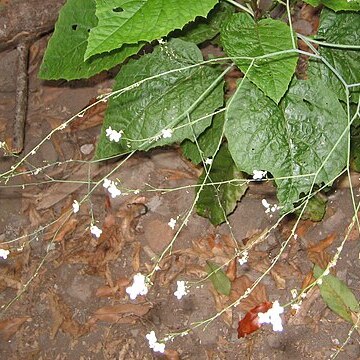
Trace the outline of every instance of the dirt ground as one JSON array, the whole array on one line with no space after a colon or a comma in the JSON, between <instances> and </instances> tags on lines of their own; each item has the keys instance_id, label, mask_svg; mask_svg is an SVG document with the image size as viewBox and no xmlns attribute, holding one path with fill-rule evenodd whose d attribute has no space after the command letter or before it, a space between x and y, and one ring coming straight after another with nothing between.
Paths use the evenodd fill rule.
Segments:
<instances>
[{"instance_id":1,"label":"dirt ground","mask_svg":"<svg viewBox=\"0 0 360 360\"><path fill-rule=\"evenodd\" d=\"M317 223L302 219L296 231L298 237L289 242L277 263L248 298L236 308L232 308L203 327L194 327L195 323L212 317L243 294L250 285L269 268L272 259L279 253L295 222L295 218L285 218L263 240L258 236L275 225L279 215L266 213L261 201L265 198L270 203L276 203L276 192L271 183L252 184L227 224L214 228L207 220L193 213L175 241L172 252L164 257L148 294L131 301L125 291L136 273L148 274L156 258L170 242L193 203L194 189L200 170L185 159L178 147L157 149L133 156L109 177L118 180L125 195L111 199L101 185L81 205L79 213L71 214L73 201L82 199L88 192L90 186L108 174L121 160L90 164L100 130L106 104L101 104L46 141L20 168L20 172L6 183L0 178L0 247L11 251L7 259L0 258L0 359L7 359L219 359L329 359L347 339L351 325L332 312L324 303L317 288L310 291L296 314L287 307L283 316L284 332L274 332L268 324L245 338L237 339L238 321L252 308L261 302L279 300L281 305L291 301L291 289L300 289L315 264L330 258L344 237L354 212L346 179L340 179L332 191L327 194L328 204L324 221ZM49 36L43 36L31 46L29 66L29 106L27 115L25 149L21 156L28 153L55 128L87 105L98 95L111 90L113 73L103 73L87 81L66 82L42 82L36 77ZM17 53L11 49L0 53L0 141L11 142L15 101ZM206 275L205 267L208 260L221 265L229 261L234 252L232 234L237 242L259 239L249 253L249 261L241 266L235 261L230 263L226 273L233 279L231 296L219 295ZM352 231L336 267L336 275L360 298L359 233ZM170 333L177 333L192 327L191 332L166 343L165 355L151 351L145 336L154 329L159 339ZM355 331L336 359L360 359L359 336ZM192 284L189 294L179 301L174 295L177 280L187 280ZM4 173L19 160L0 153L0 173ZM103 231L99 240L91 236L89 229L92 217ZM356 186L353 190L357 199L360 195L359 174L352 174ZM326 246L311 252L312 245L319 244L326 238ZM169 218L178 218L174 231L168 226Z\"/></svg>"}]
</instances>

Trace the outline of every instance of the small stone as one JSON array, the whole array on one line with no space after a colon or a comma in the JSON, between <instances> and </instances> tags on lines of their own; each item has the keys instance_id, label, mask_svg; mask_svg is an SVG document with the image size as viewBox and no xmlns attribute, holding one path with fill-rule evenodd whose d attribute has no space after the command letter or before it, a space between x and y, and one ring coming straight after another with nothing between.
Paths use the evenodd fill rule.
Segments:
<instances>
[{"instance_id":1,"label":"small stone","mask_svg":"<svg viewBox=\"0 0 360 360\"><path fill-rule=\"evenodd\" d=\"M80 151L85 155L88 155L93 152L94 148L94 145L92 144L85 144L80 147Z\"/></svg>"}]
</instances>

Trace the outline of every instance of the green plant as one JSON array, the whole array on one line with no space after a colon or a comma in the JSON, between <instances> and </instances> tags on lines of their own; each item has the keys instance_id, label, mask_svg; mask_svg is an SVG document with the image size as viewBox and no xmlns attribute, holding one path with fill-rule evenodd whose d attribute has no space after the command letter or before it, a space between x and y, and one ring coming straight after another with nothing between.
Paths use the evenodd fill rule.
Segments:
<instances>
[{"instance_id":1,"label":"green plant","mask_svg":"<svg viewBox=\"0 0 360 360\"><path fill-rule=\"evenodd\" d=\"M266 14L263 19L254 19L254 10L250 5L244 6L232 1L181 1L181 7L177 1L134 1L68 0L62 10L46 52L40 73L40 78L73 80L90 76L124 62L118 74L106 115L96 153L98 160L174 143L181 143L185 155L195 163L205 163L206 159L228 156L227 162L234 162L238 176L240 171L250 174L259 170L269 172L276 182L281 213L292 212L300 199L307 200L323 185L330 185L347 164L350 128L359 110L351 112L352 106L358 104L360 75L359 66L360 55L358 43L360 14L353 12L335 12L326 8L322 10L318 33L315 39L294 33L290 20L289 25ZM209 203L203 195L196 205L199 213L209 217L214 224L219 224L232 212L244 191L229 191L236 185L228 184L214 189L220 201ZM209 40L221 45L224 57L205 60L197 45ZM308 1L313 7L322 3L335 11L360 9L359 1ZM227 98L224 84L224 76L235 67L243 73L235 92ZM308 79L300 81L295 74L296 65L300 55L310 57ZM209 165L199 182L204 183L216 173L216 181L227 180L230 174L216 170L218 162ZM127 60L147 43L151 43L151 51L138 57ZM224 137L229 145L226 155L218 153ZM298 50L297 38L306 43L310 51ZM118 132L118 136L110 140L112 130ZM245 183L240 181L237 185L243 188Z\"/></svg>"}]
</instances>

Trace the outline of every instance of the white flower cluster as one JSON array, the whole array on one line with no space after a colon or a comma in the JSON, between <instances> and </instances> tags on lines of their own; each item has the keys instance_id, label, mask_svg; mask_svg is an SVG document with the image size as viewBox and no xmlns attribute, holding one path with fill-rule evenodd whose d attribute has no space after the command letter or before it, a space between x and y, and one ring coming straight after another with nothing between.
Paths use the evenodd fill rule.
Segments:
<instances>
[{"instance_id":1,"label":"white flower cluster","mask_svg":"<svg viewBox=\"0 0 360 360\"><path fill-rule=\"evenodd\" d=\"M249 256L248 250L247 252L246 250L242 253L242 257L238 259L238 261L240 265L245 265L243 264L247 263Z\"/></svg>"},{"instance_id":2,"label":"white flower cluster","mask_svg":"<svg viewBox=\"0 0 360 360\"><path fill-rule=\"evenodd\" d=\"M173 133L173 130L171 129L163 129L161 133L162 137L165 138L171 138Z\"/></svg>"},{"instance_id":3,"label":"white flower cluster","mask_svg":"<svg viewBox=\"0 0 360 360\"><path fill-rule=\"evenodd\" d=\"M80 205L78 201L76 200L75 199L72 205L74 214L75 213L77 213L79 211L80 207Z\"/></svg>"},{"instance_id":4,"label":"white flower cluster","mask_svg":"<svg viewBox=\"0 0 360 360\"><path fill-rule=\"evenodd\" d=\"M129 296L131 300L135 300L138 295L146 295L148 292L148 287L146 283L146 277L140 273L136 273L138 274L134 275L133 283L131 286L126 288L126 292Z\"/></svg>"},{"instance_id":5,"label":"white flower cluster","mask_svg":"<svg viewBox=\"0 0 360 360\"><path fill-rule=\"evenodd\" d=\"M262 199L262 205L266 208L265 213L270 213L270 212L274 213L276 211L280 209L280 207L276 204L272 205L268 203L266 199Z\"/></svg>"},{"instance_id":6,"label":"white flower cluster","mask_svg":"<svg viewBox=\"0 0 360 360\"><path fill-rule=\"evenodd\" d=\"M90 231L92 235L93 234L95 237L99 238L101 236L102 232L102 230L98 227L97 226L92 224L90 227Z\"/></svg>"},{"instance_id":7,"label":"white flower cluster","mask_svg":"<svg viewBox=\"0 0 360 360\"><path fill-rule=\"evenodd\" d=\"M0 250L0 258L7 259L7 258L10 253L10 252L9 250L1 249Z\"/></svg>"},{"instance_id":8,"label":"white flower cluster","mask_svg":"<svg viewBox=\"0 0 360 360\"><path fill-rule=\"evenodd\" d=\"M282 320L280 316L284 311L284 308L280 306L279 302L277 300L273 303L272 308L271 308L265 313L258 312L258 318L259 324L262 324L267 323L272 324L273 328L273 331L283 331Z\"/></svg>"},{"instance_id":9,"label":"white flower cluster","mask_svg":"<svg viewBox=\"0 0 360 360\"><path fill-rule=\"evenodd\" d=\"M112 198L116 198L116 197L121 195L122 194L121 190L117 188L117 183L106 178L105 178L103 183L103 187L107 189L110 194Z\"/></svg>"},{"instance_id":10,"label":"white flower cluster","mask_svg":"<svg viewBox=\"0 0 360 360\"><path fill-rule=\"evenodd\" d=\"M211 165L213 163L213 159L211 158L206 158L205 161L206 166L207 165Z\"/></svg>"},{"instance_id":11,"label":"white flower cluster","mask_svg":"<svg viewBox=\"0 0 360 360\"><path fill-rule=\"evenodd\" d=\"M265 176L266 178L267 172L268 171L255 170L253 170L253 179L257 181L262 180Z\"/></svg>"},{"instance_id":12,"label":"white flower cluster","mask_svg":"<svg viewBox=\"0 0 360 360\"><path fill-rule=\"evenodd\" d=\"M175 230L174 229L176 225L177 220L173 218L172 217L168 223L168 225L171 229Z\"/></svg>"},{"instance_id":13,"label":"white flower cluster","mask_svg":"<svg viewBox=\"0 0 360 360\"><path fill-rule=\"evenodd\" d=\"M177 281L177 289L174 293L174 294L177 298L179 300L184 296L188 294L188 286L185 284L188 282L184 281Z\"/></svg>"},{"instance_id":14,"label":"white flower cluster","mask_svg":"<svg viewBox=\"0 0 360 360\"><path fill-rule=\"evenodd\" d=\"M122 136L123 132L122 130L118 131L117 131L113 129L109 126L106 130L106 136L110 141L115 142L119 142Z\"/></svg>"},{"instance_id":15,"label":"white flower cluster","mask_svg":"<svg viewBox=\"0 0 360 360\"><path fill-rule=\"evenodd\" d=\"M155 352L157 352L164 353L165 349L165 344L163 343L159 343L157 340L157 339L156 335L154 331L151 331L150 333L146 335L146 338L149 342L149 347Z\"/></svg>"}]
</instances>

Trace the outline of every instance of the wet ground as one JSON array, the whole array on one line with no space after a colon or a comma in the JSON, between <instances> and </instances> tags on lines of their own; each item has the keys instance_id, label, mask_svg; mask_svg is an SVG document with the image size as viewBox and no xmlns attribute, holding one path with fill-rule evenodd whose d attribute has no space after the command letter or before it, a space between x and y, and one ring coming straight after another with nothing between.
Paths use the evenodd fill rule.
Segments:
<instances>
[{"instance_id":1,"label":"wet ground","mask_svg":"<svg viewBox=\"0 0 360 360\"><path fill-rule=\"evenodd\" d=\"M227 224L216 228L193 212L175 241L171 252L164 256L148 294L131 301L125 291L135 273L149 274L157 257L163 252L181 225L194 200L194 189L200 170L185 159L178 147L158 149L134 155L109 177L120 183L124 195L112 200L101 185L88 197L89 186L98 182L117 166L121 160L90 164L102 122L105 105L101 104L65 129L56 133L22 164L19 172L0 188L0 232L1 248L11 251L7 259L0 259L0 303L2 307L0 326L0 358L5 359L317 359L328 359L340 349L337 359L358 359L360 355L359 337L355 330L343 349L351 325L327 308L317 287L310 291L297 313L286 307L283 318L284 332L276 333L267 325L245 338L237 339L238 320L262 301L279 301L282 305L290 301L292 289L301 289L315 263L322 264L333 255L344 237L354 214L349 187L344 177L328 195L327 211L323 222L301 221L296 229L297 239L292 239L281 249L295 223L295 218L286 218L275 227L279 214L266 214L261 199L276 203L275 189L270 182L252 184ZM90 103L94 97L109 91L112 85L111 74L102 74L91 80L70 83L42 82L36 78L48 37L43 37L31 46L29 70L29 104L24 155L28 153L55 128ZM0 140L11 144L16 81L16 51L0 52ZM359 235L353 230L346 242L336 269L336 275L360 298ZM209 260L219 265L230 263L225 269L232 282L231 296L220 295L206 276L205 265ZM145 337L153 329L159 339L169 333L177 333L192 328L191 332L166 343L165 355L152 352ZM278 261L246 300L218 316L214 316L242 295L249 286L267 270L279 251L283 251ZM236 247L233 240L251 244L248 262L241 266L237 261L231 261ZM174 295L177 280L187 280L192 285L189 294L179 301ZM13 157L0 157L0 173L5 172L20 160ZM92 219L104 232L98 240L91 235L89 229ZM72 201L85 198L78 213L72 214ZM355 199L359 196L359 174L353 174ZM320 244L323 239L328 239L325 245L312 252L313 245ZM174 230L168 224L171 218L178 219ZM197 322L204 322L205 327L196 327ZM268 229L269 235L261 237Z\"/></svg>"}]
</instances>

